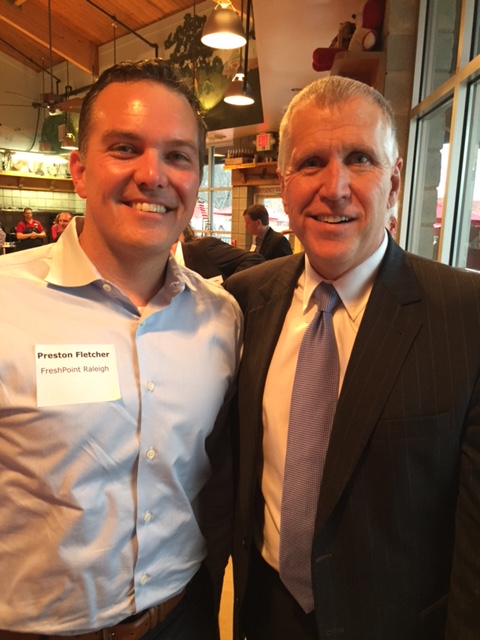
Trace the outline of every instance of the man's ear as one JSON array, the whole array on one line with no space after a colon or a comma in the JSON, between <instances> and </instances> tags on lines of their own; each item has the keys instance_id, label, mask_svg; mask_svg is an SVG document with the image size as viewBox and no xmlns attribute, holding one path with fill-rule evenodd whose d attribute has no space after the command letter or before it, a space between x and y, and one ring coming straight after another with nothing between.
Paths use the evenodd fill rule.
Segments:
<instances>
[{"instance_id":1,"label":"man's ear","mask_svg":"<svg viewBox=\"0 0 480 640\"><path fill-rule=\"evenodd\" d=\"M397 201L399 193L401 182L401 171L403 164L403 159L398 157L392 170L391 181L391 188L389 196L387 203L387 208L389 209L393 207Z\"/></svg>"},{"instance_id":2,"label":"man's ear","mask_svg":"<svg viewBox=\"0 0 480 640\"><path fill-rule=\"evenodd\" d=\"M79 150L73 150L70 155L69 164L69 168L75 188L76 193L82 198L86 198L85 171L85 167L82 160Z\"/></svg>"}]
</instances>

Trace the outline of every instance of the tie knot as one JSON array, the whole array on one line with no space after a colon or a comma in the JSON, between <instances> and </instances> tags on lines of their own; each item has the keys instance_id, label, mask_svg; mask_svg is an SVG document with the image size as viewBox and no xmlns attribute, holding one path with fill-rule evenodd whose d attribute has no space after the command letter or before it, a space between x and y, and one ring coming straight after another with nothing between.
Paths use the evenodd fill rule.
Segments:
<instances>
[{"instance_id":1,"label":"tie knot","mask_svg":"<svg viewBox=\"0 0 480 640\"><path fill-rule=\"evenodd\" d=\"M319 310L329 313L331 313L340 301L340 299L336 290L333 285L325 282L321 282L316 288L313 293L313 297L316 299Z\"/></svg>"}]
</instances>

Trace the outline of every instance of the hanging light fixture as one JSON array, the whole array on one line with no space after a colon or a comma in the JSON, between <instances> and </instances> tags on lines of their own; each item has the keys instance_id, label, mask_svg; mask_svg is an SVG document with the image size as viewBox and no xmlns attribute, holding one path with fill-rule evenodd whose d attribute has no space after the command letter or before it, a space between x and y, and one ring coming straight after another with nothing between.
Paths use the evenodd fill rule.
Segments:
<instances>
[{"instance_id":1,"label":"hanging light fixture","mask_svg":"<svg viewBox=\"0 0 480 640\"><path fill-rule=\"evenodd\" d=\"M246 106L254 103L253 92L248 82L246 82L246 75L242 72L238 72L234 77L225 94L223 99L226 103L238 106Z\"/></svg>"},{"instance_id":2,"label":"hanging light fixture","mask_svg":"<svg viewBox=\"0 0 480 640\"><path fill-rule=\"evenodd\" d=\"M201 42L207 46L216 49L233 49L241 47L245 45L247 41L241 18L239 17L230 0L217 0L217 5L208 18L204 26Z\"/></svg>"},{"instance_id":3,"label":"hanging light fixture","mask_svg":"<svg viewBox=\"0 0 480 640\"><path fill-rule=\"evenodd\" d=\"M253 91L247 79L248 67L249 33L251 4L251 0L247 0L246 32L247 36L245 51L245 55L243 71L241 71L242 67L242 52L240 51L239 69L228 87L223 99L226 103L238 106L247 106L254 103ZM243 0L242 1L242 7L241 11L243 16Z\"/></svg>"},{"instance_id":4,"label":"hanging light fixture","mask_svg":"<svg viewBox=\"0 0 480 640\"><path fill-rule=\"evenodd\" d=\"M78 145L77 145L75 136L72 132L68 132L65 136L62 142L61 147L62 149L67 150L74 150L78 149Z\"/></svg>"},{"instance_id":5,"label":"hanging light fixture","mask_svg":"<svg viewBox=\"0 0 480 640\"><path fill-rule=\"evenodd\" d=\"M65 133L61 143L61 149L70 151L78 149L78 147L74 133L68 131L69 120L68 116L68 112L66 109L65 114L65 123L64 127ZM66 102L68 102L69 96L72 89L69 83L69 65L67 60L66 62L66 71L67 83L65 87L65 94Z\"/></svg>"}]
</instances>

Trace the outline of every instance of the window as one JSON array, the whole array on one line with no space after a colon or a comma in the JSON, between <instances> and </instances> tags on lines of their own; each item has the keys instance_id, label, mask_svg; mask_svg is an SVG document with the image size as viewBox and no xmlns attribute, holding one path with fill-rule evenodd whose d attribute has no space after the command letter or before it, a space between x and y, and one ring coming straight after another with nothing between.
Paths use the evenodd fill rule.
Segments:
<instances>
[{"instance_id":1,"label":"window","mask_svg":"<svg viewBox=\"0 0 480 640\"><path fill-rule=\"evenodd\" d=\"M461 9L462 0L436 0L428 2L426 23L425 52L423 59L423 69L422 98L431 93L451 77L456 67Z\"/></svg>"},{"instance_id":2,"label":"window","mask_svg":"<svg viewBox=\"0 0 480 640\"><path fill-rule=\"evenodd\" d=\"M208 162L204 169L195 211L191 223L194 229L212 232L223 240L229 242L231 233L232 195L231 172L223 169L226 155L221 148L212 148L208 149Z\"/></svg>"},{"instance_id":3,"label":"window","mask_svg":"<svg viewBox=\"0 0 480 640\"><path fill-rule=\"evenodd\" d=\"M270 196L268 197L261 197L257 198L258 202L265 206L269 214L269 225L275 230L279 232L283 232L289 229L289 219L283 208L283 203L281 197Z\"/></svg>"},{"instance_id":4,"label":"window","mask_svg":"<svg viewBox=\"0 0 480 640\"><path fill-rule=\"evenodd\" d=\"M470 106L469 139L469 145L464 155L465 159L461 181L459 214L455 226L456 235L454 245L455 249L454 264L457 266L480 271L480 81L469 87Z\"/></svg>"},{"instance_id":5,"label":"window","mask_svg":"<svg viewBox=\"0 0 480 640\"><path fill-rule=\"evenodd\" d=\"M450 129L452 108L450 101L418 121L418 129L417 158L413 185L412 230L409 249L415 253L424 257L438 259L438 253L443 217L443 204L445 188L445 175L449 154L448 133Z\"/></svg>"},{"instance_id":6,"label":"window","mask_svg":"<svg viewBox=\"0 0 480 640\"><path fill-rule=\"evenodd\" d=\"M463 268L480 270L480 99L480 12L478 0L421 0L423 24L419 24L419 37L417 49L422 57L419 78L415 79L420 88L420 101L412 106L406 186L403 204L407 217L402 219L402 239L407 249L417 254Z\"/></svg>"}]
</instances>

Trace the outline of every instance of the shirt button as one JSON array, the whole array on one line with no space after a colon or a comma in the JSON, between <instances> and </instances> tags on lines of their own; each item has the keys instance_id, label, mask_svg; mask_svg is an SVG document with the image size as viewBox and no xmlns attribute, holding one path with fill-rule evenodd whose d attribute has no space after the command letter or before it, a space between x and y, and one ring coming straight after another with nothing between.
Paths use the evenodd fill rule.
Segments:
<instances>
[{"instance_id":1,"label":"shirt button","mask_svg":"<svg viewBox=\"0 0 480 640\"><path fill-rule=\"evenodd\" d=\"M112 288L109 284L105 283L103 285L103 290L107 292L111 292Z\"/></svg>"},{"instance_id":2,"label":"shirt button","mask_svg":"<svg viewBox=\"0 0 480 640\"><path fill-rule=\"evenodd\" d=\"M156 457L156 453L154 449L150 448L151 449L148 449L146 453L146 457L148 460L152 460Z\"/></svg>"},{"instance_id":3,"label":"shirt button","mask_svg":"<svg viewBox=\"0 0 480 640\"><path fill-rule=\"evenodd\" d=\"M147 383L147 389L149 392L153 392L155 388L155 386L154 384L150 379Z\"/></svg>"},{"instance_id":4,"label":"shirt button","mask_svg":"<svg viewBox=\"0 0 480 640\"><path fill-rule=\"evenodd\" d=\"M145 585L149 580L149 576L147 574L143 574L141 577L140 581L142 585Z\"/></svg>"},{"instance_id":5,"label":"shirt button","mask_svg":"<svg viewBox=\"0 0 480 640\"><path fill-rule=\"evenodd\" d=\"M152 515L148 510L144 515L143 519L145 523L149 523L150 522L152 518Z\"/></svg>"}]
</instances>

